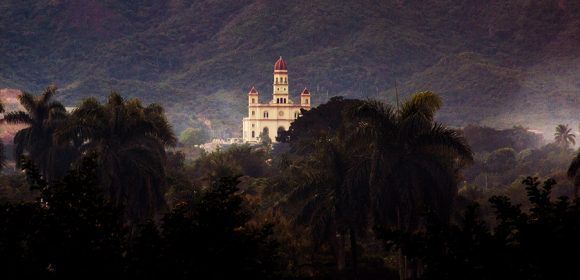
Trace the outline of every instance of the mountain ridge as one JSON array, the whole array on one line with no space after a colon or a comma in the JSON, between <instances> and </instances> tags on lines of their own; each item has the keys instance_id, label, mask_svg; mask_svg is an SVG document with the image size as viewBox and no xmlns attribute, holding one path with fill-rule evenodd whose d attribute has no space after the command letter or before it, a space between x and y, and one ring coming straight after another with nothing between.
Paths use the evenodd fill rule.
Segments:
<instances>
[{"instance_id":1,"label":"mountain ridge","mask_svg":"<svg viewBox=\"0 0 580 280\"><path fill-rule=\"evenodd\" d=\"M178 0L163 2L149 0L113 1L32 1L7 0L0 5L0 13L7 16L0 18L0 51L6 55L0 62L0 88L17 88L37 92L50 83L60 86L60 100L70 105L91 94L103 98L114 89L129 97L138 97L147 102L157 102L166 106L176 130L198 125L197 117L211 120L215 124L216 136L238 135L241 118L245 111L245 92L255 84L264 99L271 92L271 72L275 59L282 54L288 62L293 95L307 86L312 89L315 102L323 102L327 92L329 96L342 95L361 98L374 97L392 102L396 91L405 96L418 90L431 90L441 93L446 105L440 115L441 120L457 126L471 123L537 126L529 120L534 115L544 131L557 122L578 122L580 86L575 80L580 74L580 4L574 1L450 1L389 1L356 0L341 1L342 6L328 0L282 2L259 0L190 1Z\"/></svg>"}]
</instances>

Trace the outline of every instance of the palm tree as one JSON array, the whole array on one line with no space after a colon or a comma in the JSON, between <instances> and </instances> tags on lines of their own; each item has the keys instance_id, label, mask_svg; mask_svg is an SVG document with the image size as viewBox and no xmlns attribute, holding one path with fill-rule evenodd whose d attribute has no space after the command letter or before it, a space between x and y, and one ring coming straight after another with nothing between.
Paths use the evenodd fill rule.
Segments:
<instances>
[{"instance_id":1,"label":"palm tree","mask_svg":"<svg viewBox=\"0 0 580 280\"><path fill-rule=\"evenodd\" d=\"M113 201L126 207L126 214L129 221L141 221L146 218L150 218L164 206L163 191L165 184L165 147L174 146L177 140L171 128L164 115L164 111L161 106L154 104L144 107L138 99L124 100L118 93L111 93L106 104L101 104L93 98L86 99L81 104L71 115L68 122L57 131L57 139L60 143L65 142L71 142L80 143L81 154L96 153L101 167L101 183Z\"/></svg>"},{"instance_id":2,"label":"palm tree","mask_svg":"<svg viewBox=\"0 0 580 280\"><path fill-rule=\"evenodd\" d=\"M414 229L421 225L420 217L427 211L438 215L444 221L448 219L452 202L456 194L457 173L465 164L473 160L471 150L466 141L457 131L447 128L434 120L435 113L442 105L441 97L431 92L421 92L414 95L397 109L376 101L367 101L350 111L351 121L345 128L346 138L354 154L358 154L366 160L359 161L359 170L368 171L367 175L372 208L375 222L395 226L401 229ZM401 275L408 273L406 268L401 268Z\"/></svg>"},{"instance_id":3,"label":"palm tree","mask_svg":"<svg viewBox=\"0 0 580 280\"><path fill-rule=\"evenodd\" d=\"M7 123L14 124L23 124L28 126L16 133L14 139L15 149L14 156L17 167L20 167L21 160L23 156L28 156L39 169L43 177L48 181L58 178L63 175L68 170L68 166L74 157L74 153L70 147L55 145L53 141L53 135L55 131L66 119L68 115L64 107L61 103L51 100L56 92L56 87L52 86L46 89L42 94L36 97L26 92L19 96L19 102L26 111L21 111L11 112L5 115L4 119Z\"/></svg>"},{"instance_id":4,"label":"palm tree","mask_svg":"<svg viewBox=\"0 0 580 280\"><path fill-rule=\"evenodd\" d=\"M567 173L568 177L574 180L574 197L576 198L578 195L578 191L580 188L580 148L576 156L571 163L568 169Z\"/></svg>"},{"instance_id":5,"label":"palm tree","mask_svg":"<svg viewBox=\"0 0 580 280\"><path fill-rule=\"evenodd\" d=\"M362 163L369 165L369 183L374 193L376 212L383 221L412 227L417 221L414 209L423 204L443 215L447 214L456 190L455 181L458 170L473 159L471 150L466 141L458 132L434 121L434 115L442 104L440 97L430 92L422 92L414 95L397 110L376 101L369 101L355 108L351 113L353 121L348 128L348 138L353 148L368 160Z\"/></svg>"},{"instance_id":6,"label":"palm tree","mask_svg":"<svg viewBox=\"0 0 580 280\"><path fill-rule=\"evenodd\" d=\"M333 248L338 271L342 271L345 267L345 258L346 252L345 248L346 238L350 238L351 255L354 273L357 269L357 236L363 235L368 227L367 205L368 195L365 191L365 184L356 184L357 174L352 173L350 167L352 160L344 142L338 137L322 137L313 145L314 149L310 155L303 158L301 162L294 163L293 173L298 172L302 173L295 182L297 186L288 197L288 202L292 203L303 202L300 212L295 222L306 226L316 246L327 243Z\"/></svg>"},{"instance_id":7,"label":"palm tree","mask_svg":"<svg viewBox=\"0 0 580 280\"><path fill-rule=\"evenodd\" d=\"M575 145L575 135L570 131L573 130L567 126L569 125L560 124L556 127L556 131L554 135L555 142L559 145L566 149L570 147Z\"/></svg>"}]
</instances>

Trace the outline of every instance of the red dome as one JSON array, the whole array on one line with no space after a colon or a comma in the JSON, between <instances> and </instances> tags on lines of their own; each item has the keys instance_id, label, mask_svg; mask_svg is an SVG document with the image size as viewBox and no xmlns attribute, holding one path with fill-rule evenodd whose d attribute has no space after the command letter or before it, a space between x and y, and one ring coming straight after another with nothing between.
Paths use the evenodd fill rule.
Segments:
<instances>
[{"instance_id":1,"label":"red dome","mask_svg":"<svg viewBox=\"0 0 580 280\"><path fill-rule=\"evenodd\" d=\"M285 61L284 61L282 57L280 57L275 64L275 71L287 71L287 65Z\"/></svg>"},{"instance_id":2,"label":"red dome","mask_svg":"<svg viewBox=\"0 0 580 280\"><path fill-rule=\"evenodd\" d=\"M302 95L310 95L310 93L308 89L306 87L301 94Z\"/></svg>"},{"instance_id":3,"label":"red dome","mask_svg":"<svg viewBox=\"0 0 580 280\"><path fill-rule=\"evenodd\" d=\"M253 85L249 93L251 95L257 95L258 93L258 92L255 88Z\"/></svg>"}]
</instances>

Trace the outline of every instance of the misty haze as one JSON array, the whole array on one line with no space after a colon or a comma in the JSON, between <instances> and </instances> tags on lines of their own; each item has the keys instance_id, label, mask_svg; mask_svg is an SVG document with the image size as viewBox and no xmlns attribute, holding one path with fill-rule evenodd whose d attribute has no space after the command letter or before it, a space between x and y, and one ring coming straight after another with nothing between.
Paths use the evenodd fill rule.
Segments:
<instances>
[{"instance_id":1,"label":"misty haze","mask_svg":"<svg viewBox=\"0 0 580 280\"><path fill-rule=\"evenodd\" d=\"M516 0L494 1L441 0L346 0L342 1L184 0L1 0L0 5L0 277L46 279L574 279L580 279L577 263L580 253L580 0Z\"/></svg>"}]
</instances>

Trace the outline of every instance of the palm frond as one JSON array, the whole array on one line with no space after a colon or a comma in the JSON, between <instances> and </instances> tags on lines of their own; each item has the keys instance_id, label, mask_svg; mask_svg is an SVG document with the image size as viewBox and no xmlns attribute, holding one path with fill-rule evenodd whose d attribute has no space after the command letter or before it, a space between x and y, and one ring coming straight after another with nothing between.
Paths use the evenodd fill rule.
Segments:
<instances>
[{"instance_id":1,"label":"palm frond","mask_svg":"<svg viewBox=\"0 0 580 280\"><path fill-rule=\"evenodd\" d=\"M57 101L52 101L47 104L48 111L55 111L66 112L66 109L63 104Z\"/></svg>"},{"instance_id":2,"label":"palm frond","mask_svg":"<svg viewBox=\"0 0 580 280\"><path fill-rule=\"evenodd\" d=\"M43 93L40 97L39 102L40 100L40 104L48 104L54 95L56 94L57 88L57 87L53 85L48 87L47 87Z\"/></svg>"},{"instance_id":3,"label":"palm frond","mask_svg":"<svg viewBox=\"0 0 580 280\"><path fill-rule=\"evenodd\" d=\"M311 184L303 183L293 189L287 196L287 201L290 203L294 203L299 201L303 201L307 199L316 191L312 186Z\"/></svg>"},{"instance_id":4,"label":"palm frond","mask_svg":"<svg viewBox=\"0 0 580 280\"><path fill-rule=\"evenodd\" d=\"M395 112L391 106L386 105L378 101L371 100L363 102L359 105L349 109L346 114L349 121L346 125L346 141L349 146L355 147L366 143L372 145L376 143L392 137L393 132L395 132L397 124ZM369 147L362 147L363 149L367 149ZM360 141L363 139L368 141Z\"/></svg>"},{"instance_id":5,"label":"palm frond","mask_svg":"<svg viewBox=\"0 0 580 280\"><path fill-rule=\"evenodd\" d=\"M423 116L428 120L432 121L436 112L442 107L443 103L441 98L435 93L429 91L426 91L413 94L411 98L405 101L402 105L399 111L399 115L401 119L406 119L413 115L418 114Z\"/></svg>"},{"instance_id":6,"label":"palm frond","mask_svg":"<svg viewBox=\"0 0 580 280\"><path fill-rule=\"evenodd\" d=\"M36 109L36 101L34 97L34 96L29 93L25 92L23 92L19 97L18 95L19 102L24 108L28 113L33 114L35 114L34 113ZM31 115L32 119L33 118L35 117Z\"/></svg>"},{"instance_id":7,"label":"palm frond","mask_svg":"<svg viewBox=\"0 0 580 280\"><path fill-rule=\"evenodd\" d=\"M427 133L420 136L415 140L415 144L419 146L427 146L444 147L453 151L463 160L469 162L473 161L473 153L465 138L458 132L454 129L450 129L438 123L435 123L431 130Z\"/></svg>"},{"instance_id":8,"label":"palm frond","mask_svg":"<svg viewBox=\"0 0 580 280\"><path fill-rule=\"evenodd\" d=\"M137 146L135 147L127 147L122 149L119 153L123 160L125 166L124 170L132 170L132 172L137 172L142 177L161 176L164 172L165 168L163 164L163 160L162 155L152 151L145 147Z\"/></svg>"},{"instance_id":9,"label":"palm frond","mask_svg":"<svg viewBox=\"0 0 580 280\"><path fill-rule=\"evenodd\" d=\"M25 112L21 111L17 111L15 112L10 112L5 115L4 118L5 121L10 124L27 124L29 125L33 123L33 121L29 114Z\"/></svg>"},{"instance_id":10,"label":"palm frond","mask_svg":"<svg viewBox=\"0 0 580 280\"><path fill-rule=\"evenodd\" d=\"M118 93L116 92L111 92L110 96L109 94L107 105L112 107L121 106L123 105L124 101L123 97Z\"/></svg>"},{"instance_id":11,"label":"palm frond","mask_svg":"<svg viewBox=\"0 0 580 280\"><path fill-rule=\"evenodd\" d=\"M169 146L175 146L177 143L177 138L174 133L171 124L167 120L164 114L162 107L155 104L145 107L144 114L145 120L150 124L153 129L151 133L166 145Z\"/></svg>"}]
</instances>

